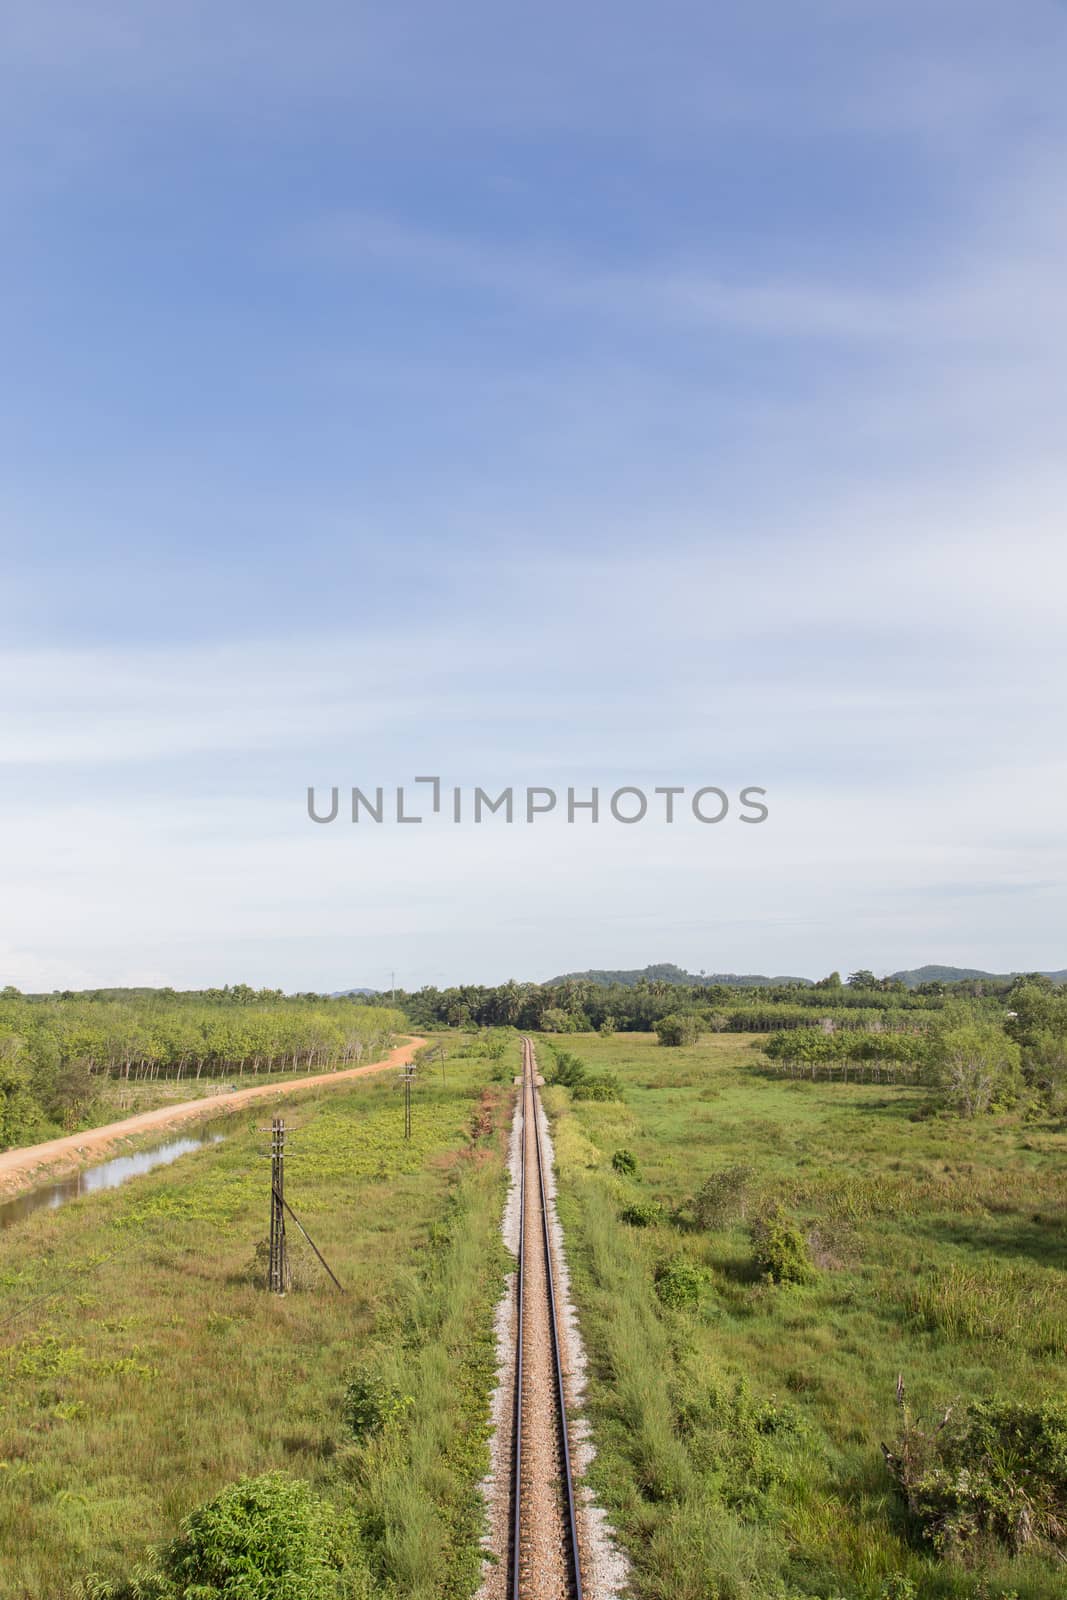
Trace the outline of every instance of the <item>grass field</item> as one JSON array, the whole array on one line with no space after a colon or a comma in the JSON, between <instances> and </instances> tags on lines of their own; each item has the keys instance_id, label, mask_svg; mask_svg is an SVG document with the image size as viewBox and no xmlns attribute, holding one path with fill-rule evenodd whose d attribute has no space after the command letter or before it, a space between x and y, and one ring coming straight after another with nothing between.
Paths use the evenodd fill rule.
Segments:
<instances>
[{"instance_id":1,"label":"grass field","mask_svg":"<svg viewBox=\"0 0 1067 1600\"><path fill-rule=\"evenodd\" d=\"M266 1139L249 1118L228 1129L227 1140L118 1190L35 1216L6 1233L0 1277L0 1597L4 1600L67 1600L90 1571L119 1579L192 1508L242 1474L285 1468L356 1514L355 1592L434 1598L470 1593L476 1568L488 1393L493 1376L492 1314L504 1265L498 1233L503 1194L502 1087L486 1085L485 1063L459 1063L426 1075L416 1090L412 1141L402 1139L402 1106L391 1075L290 1099L287 1195L348 1292L339 1296L290 1227L297 1286L281 1300L255 1284L254 1250L268 1230ZM347 1376L361 1366L412 1400L404 1429L360 1446L347 1439L340 1409Z\"/></svg>"},{"instance_id":2,"label":"grass field","mask_svg":"<svg viewBox=\"0 0 1067 1600\"><path fill-rule=\"evenodd\" d=\"M545 1091L555 1125L561 1213L592 1374L592 1413L600 1450L595 1482L635 1560L634 1592L646 1600L739 1600L757 1596L811 1595L861 1600L1016 1595L1022 1600L1052 1600L1067 1588L1064 1568L1032 1556L984 1555L977 1566L941 1558L913 1537L879 1448L900 1433L895 1384L902 1373L912 1412L936 1420L947 1406L998 1395L1027 1401L1062 1393L1066 1316L1067 1133L1062 1125L990 1119L972 1122L924 1116L922 1089L782 1081L762 1072L750 1039L713 1036L690 1048L663 1048L647 1035L556 1039L595 1071L619 1074L623 1103L576 1102L563 1087ZM697 1227L673 1215L716 1170L742 1165L748 1213L779 1200L813 1239L816 1272L809 1283L775 1286L758 1272L745 1219ZM624 1147L638 1159L636 1179L612 1170L611 1155ZM634 1205L647 1208L634 1226L620 1216ZM550 1041L541 1042L542 1065L551 1065Z\"/></svg>"}]
</instances>

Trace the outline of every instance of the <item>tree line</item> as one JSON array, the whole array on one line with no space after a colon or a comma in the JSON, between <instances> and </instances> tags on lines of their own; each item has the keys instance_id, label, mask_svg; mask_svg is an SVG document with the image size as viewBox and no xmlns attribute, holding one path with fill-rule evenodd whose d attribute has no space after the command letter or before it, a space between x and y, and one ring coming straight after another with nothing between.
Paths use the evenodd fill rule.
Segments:
<instances>
[{"instance_id":1,"label":"tree line","mask_svg":"<svg viewBox=\"0 0 1067 1600\"><path fill-rule=\"evenodd\" d=\"M318 995L291 996L239 986L235 989L192 992L130 991L118 999L115 991L87 995L23 996L10 988L0 992L0 1149L48 1135L58 1127L75 1126L97 1093L101 1079L205 1078L286 1071L312 1071L354 1065L381 1052L406 1022L400 1011L355 999L332 1000Z\"/></svg>"},{"instance_id":2,"label":"tree line","mask_svg":"<svg viewBox=\"0 0 1067 1600\"><path fill-rule=\"evenodd\" d=\"M841 982L818 987L796 983L761 988L755 996L751 987L687 984L644 978L633 984L601 984L578 976L547 984L509 982L495 986L464 985L397 992L397 1000L416 1027L507 1028L554 1033L601 1031L652 1032L664 1016L676 1012L696 1014L715 1031L765 1032L787 1027L812 1026L828 1015L840 1020L842 1026L870 1027L880 1021L890 1027L922 1026L927 1015L945 1004L944 996L919 994L899 986L866 989Z\"/></svg>"},{"instance_id":3,"label":"tree line","mask_svg":"<svg viewBox=\"0 0 1067 1600\"><path fill-rule=\"evenodd\" d=\"M763 1055L792 1073L848 1077L849 1069L869 1062L898 1069L934 1089L943 1105L968 1117L999 1109L1042 1108L1060 1117L1067 1111L1067 993L1043 977L1017 979L1002 1000L948 1000L923 1031L867 1031L861 1035L831 1024L798 1032L779 1031L763 1045Z\"/></svg>"}]
</instances>

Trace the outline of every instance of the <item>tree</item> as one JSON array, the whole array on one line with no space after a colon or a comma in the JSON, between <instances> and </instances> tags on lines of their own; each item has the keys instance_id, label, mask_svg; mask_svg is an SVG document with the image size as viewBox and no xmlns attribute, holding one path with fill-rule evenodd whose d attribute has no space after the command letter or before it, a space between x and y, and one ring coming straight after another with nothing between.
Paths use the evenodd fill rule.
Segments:
<instances>
[{"instance_id":1,"label":"tree","mask_svg":"<svg viewBox=\"0 0 1067 1600\"><path fill-rule=\"evenodd\" d=\"M97 1080L93 1077L89 1063L83 1059L72 1059L61 1063L52 1076L46 1093L42 1098L43 1109L49 1117L62 1122L65 1129L72 1130L96 1098L98 1090Z\"/></svg>"},{"instance_id":2,"label":"tree","mask_svg":"<svg viewBox=\"0 0 1067 1600\"><path fill-rule=\"evenodd\" d=\"M31 1094L23 1047L24 1041L16 1035L0 1033L0 1149L17 1143L32 1133L37 1116L37 1106Z\"/></svg>"},{"instance_id":3,"label":"tree","mask_svg":"<svg viewBox=\"0 0 1067 1600\"><path fill-rule=\"evenodd\" d=\"M1054 1110L1059 1110L1067 1099L1067 994L1044 982L1038 983L1028 978L1014 985L1007 999L1010 1009L1005 1023L1006 1031L1021 1046L1023 1069L1027 1080L1045 1096Z\"/></svg>"},{"instance_id":4,"label":"tree","mask_svg":"<svg viewBox=\"0 0 1067 1600\"><path fill-rule=\"evenodd\" d=\"M878 988L878 981L871 969L860 969L851 973L847 981L849 987L853 989L872 990Z\"/></svg>"},{"instance_id":5,"label":"tree","mask_svg":"<svg viewBox=\"0 0 1067 1600\"><path fill-rule=\"evenodd\" d=\"M699 1039L701 1030L700 1018L690 1013L671 1013L660 1020L655 1026L660 1045L673 1047L693 1044Z\"/></svg>"},{"instance_id":6,"label":"tree","mask_svg":"<svg viewBox=\"0 0 1067 1600\"><path fill-rule=\"evenodd\" d=\"M930 1045L930 1058L935 1080L947 1105L961 1116L976 1117L995 1108L1015 1103L1021 1088L1021 1055L1019 1045L994 1024L973 1022L932 1034Z\"/></svg>"}]
</instances>

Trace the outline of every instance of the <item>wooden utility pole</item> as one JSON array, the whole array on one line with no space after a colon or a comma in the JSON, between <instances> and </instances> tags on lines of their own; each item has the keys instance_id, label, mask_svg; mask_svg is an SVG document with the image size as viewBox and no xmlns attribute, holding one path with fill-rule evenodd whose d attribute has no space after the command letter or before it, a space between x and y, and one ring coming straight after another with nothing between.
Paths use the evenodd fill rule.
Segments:
<instances>
[{"instance_id":1,"label":"wooden utility pole","mask_svg":"<svg viewBox=\"0 0 1067 1600\"><path fill-rule=\"evenodd\" d=\"M276 1117L272 1119L271 1166L271 1205L269 1270L268 1281L271 1292L284 1295L291 1284L285 1234L284 1165L285 1125L283 1118Z\"/></svg>"}]
</instances>

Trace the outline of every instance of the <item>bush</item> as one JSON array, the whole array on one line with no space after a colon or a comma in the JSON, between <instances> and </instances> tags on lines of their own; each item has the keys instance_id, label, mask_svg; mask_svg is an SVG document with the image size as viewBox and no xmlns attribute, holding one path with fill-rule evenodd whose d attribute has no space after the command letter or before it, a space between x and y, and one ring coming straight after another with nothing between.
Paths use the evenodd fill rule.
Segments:
<instances>
[{"instance_id":1,"label":"bush","mask_svg":"<svg viewBox=\"0 0 1067 1600\"><path fill-rule=\"evenodd\" d=\"M715 1480L717 1489L728 1506L757 1510L772 1487L786 1479L788 1443L801 1431L802 1423L796 1408L754 1398L743 1378L728 1386L722 1380L700 1385L684 1394L678 1407L679 1427L701 1469Z\"/></svg>"},{"instance_id":2,"label":"bush","mask_svg":"<svg viewBox=\"0 0 1067 1600\"><path fill-rule=\"evenodd\" d=\"M541 1031L552 1033L564 1033L588 1031L588 1020L583 1016L570 1013L558 1007L550 1007L544 1011L541 1021Z\"/></svg>"},{"instance_id":3,"label":"bush","mask_svg":"<svg viewBox=\"0 0 1067 1600\"><path fill-rule=\"evenodd\" d=\"M462 1042L452 1052L456 1059L485 1059L500 1062L515 1044L518 1036L511 1028L497 1028L480 1031ZM427 1044L416 1052L415 1060L420 1066L431 1067L444 1056L444 1047L439 1044Z\"/></svg>"},{"instance_id":4,"label":"bush","mask_svg":"<svg viewBox=\"0 0 1067 1600\"><path fill-rule=\"evenodd\" d=\"M693 1044L699 1039L701 1030L700 1020L697 1016L687 1013L672 1013L662 1018L656 1025L656 1032L661 1046L680 1046Z\"/></svg>"},{"instance_id":5,"label":"bush","mask_svg":"<svg viewBox=\"0 0 1067 1600\"><path fill-rule=\"evenodd\" d=\"M731 1165L712 1174L692 1199L688 1208L694 1224L699 1228L714 1229L724 1228L745 1214L748 1192L753 1176L753 1169L745 1165Z\"/></svg>"},{"instance_id":6,"label":"bush","mask_svg":"<svg viewBox=\"0 0 1067 1600\"><path fill-rule=\"evenodd\" d=\"M647 1227L661 1221L663 1216L663 1207L657 1202L638 1202L625 1207L620 1214L621 1221L636 1227Z\"/></svg>"},{"instance_id":7,"label":"bush","mask_svg":"<svg viewBox=\"0 0 1067 1600\"><path fill-rule=\"evenodd\" d=\"M623 1097L621 1084L616 1074L606 1073L600 1075L584 1077L572 1090L573 1098L579 1101L600 1101L604 1102L621 1101Z\"/></svg>"},{"instance_id":8,"label":"bush","mask_svg":"<svg viewBox=\"0 0 1067 1600\"><path fill-rule=\"evenodd\" d=\"M926 1433L910 1422L904 1402L902 1383L898 1383L898 1399L903 1415L901 1442L895 1450L882 1446L888 1467L923 1536L939 1553L977 1557L982 1545L1000 1545L1016 1554L1033 1546L1062 1554L1067 1547L1067 1405L1058 1401L1035 1406L997 1400L972 1403L954 1425L949 1411L935 1430Z\"/></svg>"},{"instance_id":9,"label":"bush","mask_svg":"<svg viewBox=\"0 0 1067 1600\"><path fill-rule=\"evenodd\" d=\"M347 1385L342 1405L342 1417L353 1438L359 1441L372 1437L401 1420L414 1404L413 1399L371 1371L364 1369L354 1374Z\"/></svg>"},{"instance_id":10,"label":"bush","mask_svg":"<svg viewBox=\"0 0 1067 1600\"><path fill-rule=\"evenodd\" d=\"M235 1600L338 1600L342 1594L355 1592L349 1584L342 1590L346 1565L343 1524L331 1507L314 1493L308 1484L278 1471L258 1477L241 1479L184 1519L179 1535L159 1553L158 1562L134 1572L128 1580L115 1583L93 1576L85 1581L82 1592L91 1600Z\"/></svg>"},{"instance_id":11,"label":"bush","mask_svg":"<svg viewBox=\"0 0 1067 1600\"><path fill-rule=\"evenodd\" d=\"M614 1151L611 1160L611 1165L616 1172L623 1176L638 1177L638 1163L636 1158L630 1150L624 1148Z\"/></svg>"},{"instance_id":12,"label":"bush","mask_svg":"<svg viewBox=\"0 0 1067 1600\"><path fill-rule=\"evenodd\" d=\"M546 1075L547 1081L552 1084L558 1084L574 1089L585 1082L588 1076L586 1066L579 1058L569 1051L560 1049L555 1052L555 1064Z\"/></svg>"},{"instance_id":13,"label":"bush","mask_svg":"<svg viewBox=\"0 0 1067 1600\"><path fill-rule=\"evenodd\" d=\"M698 1303L708 1281L708 1273L684 1258L660 1263L655 1270L655 1291L662 1304L675 1309L690 1307Z\"/></svg>"},{"instance_id":14,"label":"bush","mask_svg":"<svg viewBox=\"0 0 1067 1600\"><path fill-rule=\"evenodd\" d=\"M751 1236L756 1265L767 1279L776 1283L803 1283L813 1279L814 1271L807 1243L797 1224L784 1212L780 1205L775 1204L756 1218L752 1225Z\"/></svg>"},{"instance_id":15,"label":"bush","mask_svg":"<svg viewBox=\"0 0 1067 1600\"><path fill-rule=\"evenodd\" d=\"M897 1573L891 1575L884 1580L881 1595L881 1600L916 1600L917 1593L914 1582L905 1574ZM1002 1599L1007 1600L1007 1596Z\"/></svg>"}]
</instances>

